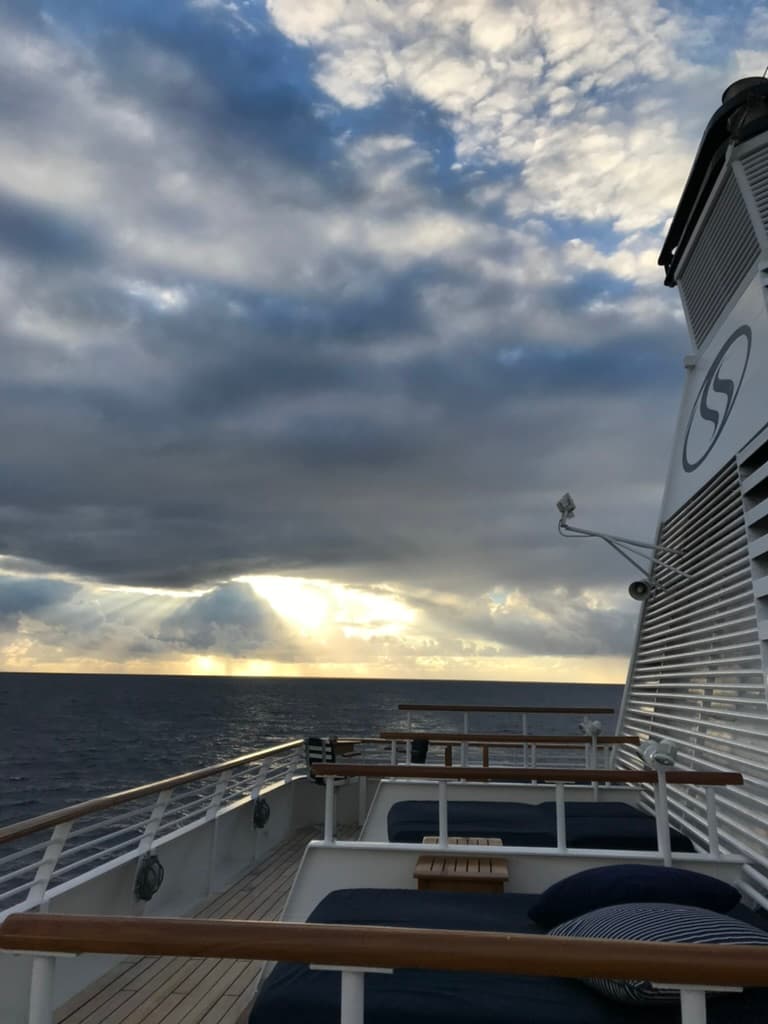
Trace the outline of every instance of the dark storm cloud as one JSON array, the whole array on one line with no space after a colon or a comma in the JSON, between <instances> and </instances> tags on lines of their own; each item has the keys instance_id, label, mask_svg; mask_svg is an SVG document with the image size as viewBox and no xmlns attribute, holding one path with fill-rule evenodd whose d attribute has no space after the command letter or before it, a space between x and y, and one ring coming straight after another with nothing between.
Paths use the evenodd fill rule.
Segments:
<instances>
[{"instance_id":1,"label":"dark storm cloud","mask_svg":"<svg viewBox=\"0 0 768 1024\"><path fill-rule=\"evenodd\" d=\"M255 595L251 587L244 583L231 582L193 599L163 620L155 635L163 644L194 651L215 651L222 654L243 655L256 652L268 642L274 644L282 632L279 622L267 602Z\"/></svg>"},{"instance_id":2,"label":"dark storm cloud","mask_svg":"<svg viewBox=\"0 0 768 1024\"><path fill-rule=\"evenodd\" d=\"M107 15L60 1L26 27L69 55L62 64L19 80L19 107L0 101L4 127L60 172L45 201L25 196L26 180L0 195L0 241L12 272L0 284L10 323L0 333L4 371L0 383L0 552L111 582L163 586L220 585L167 618L156 635L123 637L118 642L135 653L169 647L245 655L278 635L266 605L232 575L288 572L361 582L385 579L411 587L449 587L474 598L500 579L536 589L572 577L572 591L625 581L626 571L610 551L558 539L553 502L568 486L593 525L647 537L652 531L674 409L683 330L666 307L634 320L620 306L636 289L606 273L572 271L546 261L558 235L543 223L510 237L499 203L472 205L471 187L498 182L500 169L473 177L447 174L455 155L452 134L434 108L394 96L348 117L313 85L311 50L289 43L261 16L255 32L236 32L218 15L178 3L119 5ZM624 618L578 606L578 615L557 627L467 615L455 624L505 648L534 653L616 653L628 641ZM78 48L62 44L63 26L80 38ZM614 312L591 311L602 298L616 302ZM388 134L416 141L386 148ZM630 511L616 494L634 488Z\"/></svg>"},{"instance_id":3,"label":"dark storm cloud","mask_svg":"<svg viewBox=\"0 0 768 1024\"><path fill-rule=\"evenodd\" d=\"M65 602L80 590L79 586L63 581L47 579L17 579L0 577L0 624L6 626L15 621L22 615L33 615L41 613L48 607Z\"/></svg>"},{"instance_id":4,"label":"dark storm cloud","mask_svg":"<svg viewBox=\"0 0 768 1024\"><path fill-rule=\"evenodd\" d=\"M536 587L526 594L525 600L499 604L493 612L489 609L469 611L445 608L438 603L424 600L414 602L450 635L478 637L501 647L506 653L521 656L541 654L544 650L550 656L622 656L630 649L636 625L636 609L631 606L623 608L602 608L593 606L583 594L560 587L545 591Z\"/></svg>"},{"instance_id":5,"label":"dark storm cloud","mask_svg":"<svg viewBox=\"0 0 768 1024\"><path fill-rule=\"evenodd\" d=\"M104 257L99 242L83 225L44 206L25 202L16 197L12 198L0 191L0 251L22 260L33 261L39 265L56 264L67 266L74 264L93 264Z\"/></svg>"}]
</instances>

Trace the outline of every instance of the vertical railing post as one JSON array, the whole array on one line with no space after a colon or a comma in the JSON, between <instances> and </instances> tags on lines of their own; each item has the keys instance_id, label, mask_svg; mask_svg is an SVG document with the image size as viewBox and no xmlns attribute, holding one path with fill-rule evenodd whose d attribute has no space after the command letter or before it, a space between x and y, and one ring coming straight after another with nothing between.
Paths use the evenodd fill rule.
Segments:
<instances>
[{"instance_id":1,"label":"vertical railing post","mask_svg":"<svg viewBox=\"0 0 768 1024\"><path fill-rule=\"evenodd\" d=\"M268 756L261 761L258 771L251 784L251 797L254 801L260 796L261 789L267 780L268 772L271 766L272 758ZM287 767L292 776L294 765L290 760Z\"/></svg>"},{"instance_id":2,"label":"vertical railing post","mask_svg":"<svg viewBox=\"0 0 768 1024\"><path fill-rule=\"evenodd\" d=\"M657 779L655 787L655 812L658 850L662 855L662 859L665 866L671 866L671 846L666 775L665 767L656 763Z\"/></svg>"},{"instance_id":3,"label":"vertical railing post","mask_svg":"<svg viewBox=\"0 0 768 1024\"><path fill-rule=\"evenodd\" d=\"M681 987L679 991L681 1012L681 1024L706 1024L707 1019L706 1004L706 991L702 989Z\"/></svg>"},{"instance_id":4,"label":"vertical railing post","mask_svg":"<svg viewBox=\"0 0 768 1024\"><path fill-rule=\"evenodd\" d=\"M170 801L173 791L170 789L161 791L158 795L138 845L136 855L137 865L141 862L141 858L151 850L162 820L165 811ZM147 902L137 900L136 914L142 915L146 908Z\"/></svg>"},{"instance_id":5,"label":"vertical railing post","mask_svg":"<svg viewBox=\"0 0 768 1024\"><path fill-rule=\"evenodd\" d=\"M391 741L390 761L392 765L397 765L397 743L396 739Z\"/></svg>"},{"instance_id":6,"label":"vertical railing post","mask_svg":"<svg viewBox=\"0 0 768 1024\"><path fill-rule=\"evenodd\" d=\"M378 968L338 965L310 964L310 969L324 971L336 971L341 973L340 996L340 1024L364 1024L365 975L369 973L388 974L393 974L392 968Z\"/></svg>"},{"instance_id":7,"label":"vertical railing post","mask_svg":"<svg viewBox=\"0 0 768 1024\"><path fill-rule=\"evenodd\" d=\"M51 955L36 955L32 961L28 1018L28 1024L53 1024L53 1007L55 972L55 957Z\"/></svg>"},{"instance_id":8,"label":"vertical railing post","mask_svg":"<svg viewBox=\"0 0 768 1024\"><path fill-rule=\"evenodd\" d=\"M204 819L207 823L213 821L209 850L207 886L207 894L210 895L215 890L216 866L218 854L218 841L219 827L218 812L221 806L228 785L232 775L232 769L222 772L218 780L205 813Z\"/></svg>"},{"instance_id":9,"label":"vertical railing post","mask_svg":"<svg viewBox=\"0 0 768 1024\"><path fill-rule=\"evenodd\" d=\"M364 775L358 778L358 825L362 828L367 815L367 779Z\"/></svg>"},{"instance_id":10,"label":"vertical railing post","mask_svg":"<svg viewBox=\"0 0 768 1024\"><path fill-rule=\"evenodd\" d=\"M438 842L441 847L447 847L448 843L448 825L447 802L447 784L445 779L439 779L438 784Z\"/></svg>"},{"instance_id":11,"label":"vertical railing post","mask_svg":"<svg viewBox=\"0 0 768 1024\"><path fill-rule=\"evenodd\" d=\"M335 840L335 779L332 777L325 777L325 803L324 826L324 836L323 841L327 844L333 844Z\"/></svg>"},{"instance_id":12,"label":"vertical railing post","mask_svg":"<svg viewBox=\"0 0 768 1024\"><path fill-rule=\"evenodd\" d=\"M70 832L73 822L67 821L59 824L54 828L30 887L27 900L40 903L44 900L50 881Z\"/></svg>"},{"instance_id":13,"label":"vertical railing post","mask_svg":"<svg viewBox=\"0 0 768 1024\"><path fill-rule=\"evenodd\" d=\"M364 1024L364 1001L365 973L360 971L341 970L341 991L340 1024Z\"/></svg>"},{"instance_id":14,"label":"vertical railing post","mask_svg":"<svg viewBox=\"0 0 768 1024\"><path fill-rule=\"evenodd\" d=\"M172 789L164 790L159 793L148 821L138 845L137 852L138 857L140 857L151 849L153 843L162 820L163 815L172 795Z\"/></svg>"},{"instance_id":15,"label":"vertical railing post","mask_svg":"<svg viewBox=\"0 0 768 1024\"><path fill-rule=\"evenodd\" d=\"M713 857L719 858L720 854L719 836L718 829L717 816L716 795L714 787L708 786L705 789L709 851Z\"/></svg>"},{"instance_id":16,"label":"vertical railing post","mask_svg":"<svg viewBox=\"0 0 768 1024\"><path fill-rule=\"evenodd\" d=\"M555 786L556 806L556 839L558 852L565 852L567 848L566 821L565 796L565 789L563 783L558 782Z\"/></svg>"},{"instance_id":17,"label":"vertical railing post","mask_svg":"<svg viewBox=\"0 0 768 1024\"><path fill-rule=\"evenodd\" d=\"M596 733L591 734L591 769L596 770L598 766L598 737ZM593 795L593 800L598 801L598 784L596 781L592 783Z\"/></svg>"},{"instance_id":18,"label":"vertical railing post","mask_svg":"<svg viewBox=\"0 0 768 1024\"><path fill-rule=\"evenodd\" d=\"M221 773L215 787L205 813L204 819L207 821L215 818L221 805L228 784L232 775L232 770L230 769Z\"/></svg>"}]
</instances>

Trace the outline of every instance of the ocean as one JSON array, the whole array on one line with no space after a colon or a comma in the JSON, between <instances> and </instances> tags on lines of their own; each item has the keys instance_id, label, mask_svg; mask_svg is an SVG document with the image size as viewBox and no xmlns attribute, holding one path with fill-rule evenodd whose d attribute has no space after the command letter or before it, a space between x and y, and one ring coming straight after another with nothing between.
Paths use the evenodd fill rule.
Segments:
<instances>
[{"instance_id":1,"label":"ocean","mask_svg":"<svg viewBox=\"0 0 768 1024\"><path fill-rule=\"evenodd\" d=\"M618 711L622 687L608 685L394 680L188 677L39 674L0 674L0 717L3 741L0 747L0 824L21 820L69 804L222 761L278 741L306 735L377 735L381 729L405 726L405 713L397 710L398 703L447 703L612 706ZM519 715L474 716L472 730L519 731ZM529 727L543 733L573 732L576 720L552 715L531 720ZM422 713L412 724L446 729L460 727L461 715ZM602 715L606 733L613 729L614 717Z\"/></svg>"}]
</instances>

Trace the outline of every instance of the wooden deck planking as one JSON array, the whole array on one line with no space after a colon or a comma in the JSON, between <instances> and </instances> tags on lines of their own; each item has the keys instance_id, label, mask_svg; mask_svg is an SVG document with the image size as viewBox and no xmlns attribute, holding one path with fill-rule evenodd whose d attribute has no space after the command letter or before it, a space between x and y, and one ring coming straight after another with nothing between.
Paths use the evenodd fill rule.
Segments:
<instances>
[{"instance_id":1,"label":"wooden deck planking","mask_svg":"<svg viewBox=\"0 0 768 1024\"><path fill-rule=\"evenodd\" d=\"M151 957L126 959L62 1007L56 1015L56 1024L236 1024L250 1004L262 961ZM301 829L279 846L251 872L224 891L211 898L195 912L194 917L264 920L279 917L307 841L320 835L318 828ZM354 831L340 829L340 837L348 838Z\"/></svg>"}]
</instances>

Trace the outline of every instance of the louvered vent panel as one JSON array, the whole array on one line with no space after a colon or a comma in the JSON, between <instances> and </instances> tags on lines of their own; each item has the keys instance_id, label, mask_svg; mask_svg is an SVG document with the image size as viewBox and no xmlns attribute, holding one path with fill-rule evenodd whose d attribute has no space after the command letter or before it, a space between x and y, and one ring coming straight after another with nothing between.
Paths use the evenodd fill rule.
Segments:
<instances>
[{"instance_id":1,"label":"louvered vent panel","mask_svg":"<svg viewBox=\"0 0 768 1024\"><path fill-rule=\"evenodd\" d=\"M708 213L702 228L693 242L691 252L678 276L678 281L686 308L695 342L700 348L710 331L743 281L759 253L759 244L733 173L729 171L724 184Z\"/></svg>"},{"instance_id":2,"label":"louvered vent panel","mask_svg":"<svg viewBox=\"0 0 768 1024\"><path fill-rule=\"evenodd\" d=\"M760 149L743 158L741 162L743 166L764 227L768 230L768 146Z\"/></svg>"},{"instance_id":3,"label":"louvered vent panel","mask_svg":"<svg viewBox=\"0 0 768 1024\"><path fill-rule=\"evenodd\" d=\"M683 768L739 770L745 775L745 786L717 791L719 831L723 850L744 855L751 863L747 879L768 907L768 812L764 797L768 783L768 715L753 585L753 567L748 540L740 480L747 473L733 460L664 524L659 543L679 553L661 556L676 568L690 574L689 580L661 567L655 576L659 586L646 601L621 729L650 738L672 740L678 747L678 765ZM703 790L670 786L671 819L705 849L707 845L706 805ZM637 768L639 754L625 748L615 759L619 767Z\"/></svg>"}]
</instances>

